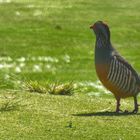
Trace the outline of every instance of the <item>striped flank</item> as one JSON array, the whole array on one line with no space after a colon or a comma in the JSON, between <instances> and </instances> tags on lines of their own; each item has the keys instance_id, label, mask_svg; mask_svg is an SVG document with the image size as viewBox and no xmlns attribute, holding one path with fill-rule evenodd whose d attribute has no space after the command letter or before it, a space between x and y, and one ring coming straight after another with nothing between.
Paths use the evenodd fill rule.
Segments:
<instances>
[{"instance_id":1,"label":"striped flank","mask_svg":"<svg viewBox=\"0 0 140 140\"><path fill-rule=\"evenodd\" d=\"M110 66L107 78L110 82L123 92L128 93L133 93L135 94L138 90L137 84L136 83L136 79L132 72L128 67L127 69L127 66L118 60L117 59L116 57L113 57L110 63Z\"/></svg>"}]
</instances>

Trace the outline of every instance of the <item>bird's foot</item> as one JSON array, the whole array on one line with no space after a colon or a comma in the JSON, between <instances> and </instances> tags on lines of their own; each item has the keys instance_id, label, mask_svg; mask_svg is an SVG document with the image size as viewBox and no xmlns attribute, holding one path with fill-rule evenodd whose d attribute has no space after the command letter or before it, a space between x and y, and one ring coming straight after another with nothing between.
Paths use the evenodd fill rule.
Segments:
<instances>
[{"instance_id":1,"label":"bird's foot","mask_svg":"<svg viewBox=\"0 0 140 140\"><path fill-rule=\"evenodd\" d=\"M136 114L138 112L138 108L136 108L131 112L134 113Z\"/></svg>"},{"instance_id":2,"label":"bird's foot","mask_svg":"<svg viewBox=\"0 0 140 140\"><path fill-rule=\"evenodd\" d=\"M122 113L123 111L119 109L118 109L114 112L118 113Z\"/></svg>"},{"instance_id":3,"label":"bird's foot","mask_svg":"<svg viewBox=\"0 0 140 140\"><path fill-rule=\"evenodd\" d=\"M124 113L129 113L129 111L127 110L125 110Z\"/></svg>"},{"instance_id":4,"label":"bird's foot","mask_svg":"<svg viewBox=\"0 0 140 140\"><path fill-rule=\"evenodd\" d=\"M136 114L138 112L139 108L140 105L138 104L136 104L134 110L131 112Z\"/></svg>"}]
</instances>

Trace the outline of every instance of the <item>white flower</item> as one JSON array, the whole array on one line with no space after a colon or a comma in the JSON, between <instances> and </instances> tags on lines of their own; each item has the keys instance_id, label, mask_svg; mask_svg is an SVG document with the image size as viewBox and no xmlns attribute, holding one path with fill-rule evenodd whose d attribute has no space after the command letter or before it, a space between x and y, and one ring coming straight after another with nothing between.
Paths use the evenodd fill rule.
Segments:
<instances>
[{"instance_id":1,"label":"white flower","mask_svg":"<svg viewBox=\"0 0 140 140\"><path fill-rule=\"evenodd\" d=\"M36 65L33 66L33 72L42 72L42 70L40 66L36 64Z\"/></svg>"},{"instance_id":2,"label":"white flower","mask_svg":"<svg viewBox=\"0 0 140 140\"><path fill-rule=\"evenodd\" d=\"M17 61L22 62L24 62L26 60L25 57L20 57L22 58L18 58Z\"/></svg>"},{"instance_id":3,"label":"white flower","mask_svg":"<svg viewBox=\"0 0 140 140\"><path fill-rule=\"evenodd\" d=\"M0 57L0 61L10 61L8 62L12 61L12 58L8 56L9 57Z\"/></svg>"},{"instance_id":4,"label":"white flower","mask_svg":"<svg viewBox=\"0 0 140 140\"><path fill-rule=\"evenodd\" d=\"M10 0L0 0L0 3L10 3L12 1Z\"/></svg>"},{"instance_id":5,"label":"white flower","mask_svg":"<svg viewBox=\"0 0 140 140\"><path fill-rule=\"evenodd\" d=\"M51 65L47 64L46 67L48 69L52 68L51 67Z\"/></svg>"},{"instance_id":6,"label":"white flower","mask_svg":"<svg viewBox=\"0 0 140 140\"><path fill-rule=\"evenodd\" d=\"M25 65L25 63L20 63L19 65L20 67L24 67Z\"/></svg>"},{"instance_id":7,"label":"white flower","mask_svg":"<svg viewBox=\"0 0 140 140\"><path fill-rule=\"evenodd\" d=\"M0 69L3 69L4 67L4 65L2 64L0 64Z\"/></svg>"},{"instance_id":8,"label":"white flower","mask_svg":"<svg viewBox=\"0 0 140 140\"><path fill-rule=\"evenodd\" d=\"M70 63L70 56L66 54L63 58L66 63Z\"/></svg>"},{"instance_id":9,"label":"white flower","mask_svg":"<svg viewBox=\"0 0 140 140\"><path fill-rule=\"evenodd\" d=\"M16 73L20 73L21 72L21 68L17 66L16 68L15 66L15 71Z\"/></svg>"},{"instance_id":10,"label":"white flower","mask_svg":"<svg viewBox=\"0 0 140 140\"><path fill-rule=\"evenodd\" d=\"M16 16L20 16L22 14L18 11L15 12Z\"/></svg>"}]
</instances>

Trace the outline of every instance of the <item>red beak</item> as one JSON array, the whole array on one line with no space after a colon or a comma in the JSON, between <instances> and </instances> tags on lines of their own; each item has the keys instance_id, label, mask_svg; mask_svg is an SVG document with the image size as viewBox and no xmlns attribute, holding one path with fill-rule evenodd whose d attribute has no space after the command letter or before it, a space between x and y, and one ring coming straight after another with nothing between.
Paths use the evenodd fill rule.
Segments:
<instances>
[{"instance_id":1,"label":"red beak","mask_svg":"<svg viewBox=\"0 0 140 140\"><path fill-rule=\"evenodd\" d=\"M92 25L91 24L90 29L95 29L95 27L96 26Z\"/></svg>"}]
</instances>

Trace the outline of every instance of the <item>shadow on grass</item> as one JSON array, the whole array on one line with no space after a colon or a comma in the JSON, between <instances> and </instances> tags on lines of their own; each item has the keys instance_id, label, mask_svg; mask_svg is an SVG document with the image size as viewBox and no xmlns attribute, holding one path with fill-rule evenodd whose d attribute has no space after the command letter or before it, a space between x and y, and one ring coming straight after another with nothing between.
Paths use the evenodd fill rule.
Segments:
<instances>
[{"instance_id":1,"label":"shadow on grass","mask_svg":"<svg viewBox=\"0 0 140 140\"><path fill-rule=\"evenodd\" d=\"M140 115L140 113L136 113L138 114L130 112L125 112L119 113L106 111L104 112L98 112L86 113L72 114L73 116L86 117L99 116L122 116L135 115Z\"/></svg>"}]
</instances>

